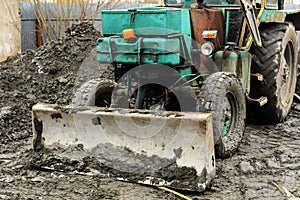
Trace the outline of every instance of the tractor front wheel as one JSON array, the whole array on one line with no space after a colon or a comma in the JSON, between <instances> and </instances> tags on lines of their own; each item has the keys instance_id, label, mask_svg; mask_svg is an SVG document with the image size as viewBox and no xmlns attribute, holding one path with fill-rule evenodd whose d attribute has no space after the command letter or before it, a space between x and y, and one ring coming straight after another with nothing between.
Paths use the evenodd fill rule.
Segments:
<instances>
[{"instance_id":1,"label":"tractor front wheel","mask_svg":"<svg viewBox=\"0 0 300 200\"><path fill-rule=\"evenodd\" d=\"M92 79L83 84L77 91L74 96L73 100L73 104L79 106L89 106L106 107L110 107L112 94L115 84L113 81L109 80Z\"/></svg>"},{"instance_id":2,"label":"tractor front wheel","mask_svg":"<svg viewBox=\"0 0 300 200\"><path fill-rule=\"evenodd\" d=\"M212 116L213 129L214 135L215 147L216 155L222 158L231 156L233 152L237 149L238 145L242 138L244 132L245 126L245 118L246 114L245 97L242 87L239 80L235 76L235 75L224 72L218 72L209 76L205 81L203 86L201 87L198 100L198 112L210 112Z\"/></svg>"}]
</instances>

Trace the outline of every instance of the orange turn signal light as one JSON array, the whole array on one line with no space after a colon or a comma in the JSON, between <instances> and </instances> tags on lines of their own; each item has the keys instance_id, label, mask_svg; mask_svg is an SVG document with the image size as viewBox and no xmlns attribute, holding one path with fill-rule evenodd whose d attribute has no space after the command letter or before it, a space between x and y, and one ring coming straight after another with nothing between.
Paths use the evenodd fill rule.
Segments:
<instances>
[{"instance_id":1,"label":"orange turn signal light","mask_svg":"<svg viewBox=\"0 0 300 200\"><path fill-rule=\"evenodd\" d=\"M135 29L125 29L121 32L123 33L123 38L126 40L128 40L135 37L134 30Z\"/></svg>"},{"instance_id":2,"label":"orange turn signal light","mask_svg":"<svg viewBox=\"0 0 300 200\"><path fill-rule=\"evenodd\" d=\"M204 30L202 34L202 37L205 39L213 39L217 37L217 31L215 30Z\"/></svg>"},{"instance_id":3,"label":"orange turn signal light","mask_svg":"<svg viewBox=\"0 0 300 200\"><path fill-rule=\"evenodd\" d=\"M206 35L206 38L212 38L210 39L215 38L215 35L212 33L210 33Z\"/></svg>"}]
</instances>

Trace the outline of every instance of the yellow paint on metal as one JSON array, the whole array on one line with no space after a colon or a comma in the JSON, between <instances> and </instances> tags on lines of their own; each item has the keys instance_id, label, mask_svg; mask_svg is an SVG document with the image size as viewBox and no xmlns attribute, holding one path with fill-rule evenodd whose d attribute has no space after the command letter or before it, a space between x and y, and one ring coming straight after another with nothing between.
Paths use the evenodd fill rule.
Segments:
<instances>
[{"instance_id":1,"label":"yellow paint on metal","mask_svg":"<svg viewBox=\"0 0 300 200\"><path fill-rule=\"evenodd\" d=\"M246 32L246 26L247 28L246 23L247 25L246 19L244 19L242 28L241 35L239 42L239 47L244 50L249 50L253 41L253 40L251 33L247 39L246 44L246 46L243 46L244 37ZM261 6L259 10L258 14L255 18L256 22L256 26L258 27L260 23L260 20L266 6L266 1L264 0L261 1ZM260 35L259 29L258 31L259 35Z\"/></svg>"}]
</instances>

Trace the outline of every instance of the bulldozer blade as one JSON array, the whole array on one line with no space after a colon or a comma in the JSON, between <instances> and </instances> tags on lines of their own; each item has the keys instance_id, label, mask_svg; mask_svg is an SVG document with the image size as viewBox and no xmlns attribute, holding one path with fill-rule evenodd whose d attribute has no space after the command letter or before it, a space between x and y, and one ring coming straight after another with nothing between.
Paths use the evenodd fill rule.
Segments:
<instances>
[{"instance_id":1,"label":"bulldozer blade","mask_svg":"<svg viewBox=\"0 0 300 200\"><path fill-rule=\"evenodd\" d=\"M131 109L88 107L64 106L45 104L35 104L32 110L33 131L34 135L33 144L34 151L39 151L43 149L51 150L60 147L67 149L72 146L77 145L83 146L85 151L109 171L109 173L122 180L158 186L165 186L181 190L202 191L209 187L212 179L215 175L215 160L213 134L211 116L207 113L187 112L155 111Z\"/></svg>"}]
</instances>

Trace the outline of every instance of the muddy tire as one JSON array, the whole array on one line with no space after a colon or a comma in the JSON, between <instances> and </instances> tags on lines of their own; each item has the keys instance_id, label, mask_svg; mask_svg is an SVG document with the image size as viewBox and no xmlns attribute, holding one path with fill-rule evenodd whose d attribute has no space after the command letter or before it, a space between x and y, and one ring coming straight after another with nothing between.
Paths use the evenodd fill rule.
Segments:
<instances>
[{"instance_id":1,"label":"muddy tire","mask_svg":"<svg viewBox=\"0 0 300 200\"><path fill-rule=\"evenodd\" d=\"M199 112L210 112L212 115L213 128L215 145L215 151L217 156L222 158L231 156L235 151L237 149L238 145L242 138L244 132L245 126L245 116L246 114L245 97L242 87L239 80L232 74L224 72L218 72L211 75L205 80L204 84L201 88L199 95L197 106Z\"/></svg>"},{"instance_id":2,"label":"muddy tire","mask_svg":"<svg viewBox=\"0 0 300 200\"><path fill-rule=\"evenodd\" d=\"M108 80L93 79L83 84L77 91L74 96L73 100L73 104L79 106L92 106L105 107L109 107L111 103L111 98L112 94L115 84L112 80Z\"/></svg>"},{"instance_id":3,"label":"muddy tire","mask_svg":"<svg viewBox=\"0 0 300 200\"><path fill-rule=\"evenodd\" d=\"M288 23L283 24L264 24L261 28L262 47L252 47L251 51L253 55L252 63L252 73L259 73L263 75L264 79L262 82L254 80L251 85L251 92L250 96L253 98L258 98L265 95L268 99L268 103L261 107L257 105L252 105L252 111L256 119L263 123L276 123L284 120L289 113L293 100L293 95L295 91L297 72L297 38L294 26Z\"/></svg>"}]
</instances>

